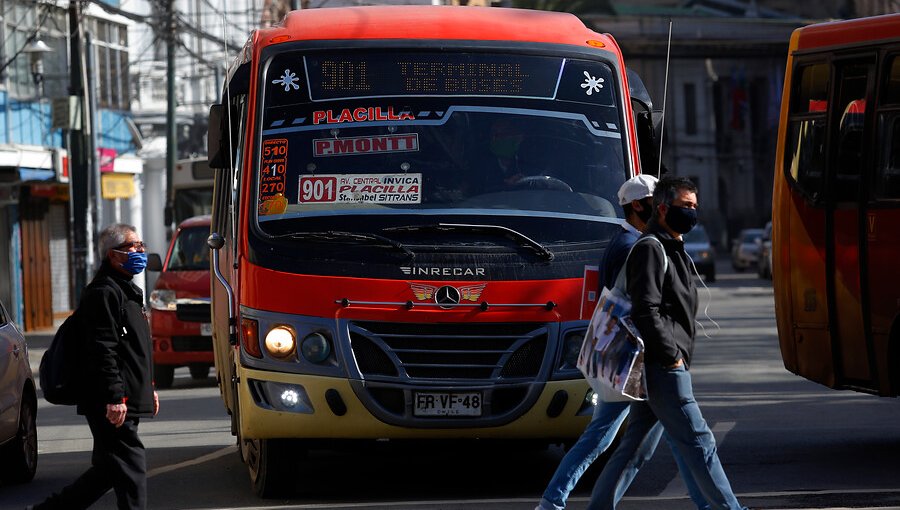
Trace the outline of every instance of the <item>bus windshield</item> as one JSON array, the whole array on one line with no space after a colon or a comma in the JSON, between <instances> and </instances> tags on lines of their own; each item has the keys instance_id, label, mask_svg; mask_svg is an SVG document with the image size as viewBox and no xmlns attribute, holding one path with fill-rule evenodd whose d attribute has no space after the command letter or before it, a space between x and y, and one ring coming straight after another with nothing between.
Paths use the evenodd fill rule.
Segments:
<instances>
[{"instance_id":1,"label":"bus windshield","mask_svg":"<svg viewBox=\"0 0 900 510\"><path fill-rule=\"evenodd\" d=\"M354 230L363 214L369 229L383 227L398 215L433 216L432 222L445 221L447 216L476 216L488 223L503 224L504 218L517 217L592 220L622 216L614 196L626 176L623 118L611 68L605 62L538 56L478 53L416 53L361 51L350 53L287 52L273 56L266 66L261 150L256 182L258 225L268 235L318 228L326 217L330 229Z\"/></svg>"}]
</instances>

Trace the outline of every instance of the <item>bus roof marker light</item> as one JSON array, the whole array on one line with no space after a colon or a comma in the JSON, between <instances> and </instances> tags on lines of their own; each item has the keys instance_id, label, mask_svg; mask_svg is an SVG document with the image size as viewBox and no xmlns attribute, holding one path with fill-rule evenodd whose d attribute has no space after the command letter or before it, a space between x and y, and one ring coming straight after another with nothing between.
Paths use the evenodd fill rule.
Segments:
<instances>
[{"instance_id":1,"label":"bus roof marker light","mask_svg":"<svg viewBox=\"0 0 900 510\"><path fill-rule=\"evenodd\" d=\"M606 44L601 41L597 40L589 40L585 42L587 45L598 48L605 48Z\"/></svg>"},{"instance_id":2,"label":"bus roof marker light","mask_svg":"<svg viewBox=\"0 0 900 510\"><path fill-rule=\"evenodd\" d=\"M269 41L270 44L282 43L291 39L291 36L286 34L282 34L284 35L279 35L272 38Z\"/></svg>"}]
</instances>

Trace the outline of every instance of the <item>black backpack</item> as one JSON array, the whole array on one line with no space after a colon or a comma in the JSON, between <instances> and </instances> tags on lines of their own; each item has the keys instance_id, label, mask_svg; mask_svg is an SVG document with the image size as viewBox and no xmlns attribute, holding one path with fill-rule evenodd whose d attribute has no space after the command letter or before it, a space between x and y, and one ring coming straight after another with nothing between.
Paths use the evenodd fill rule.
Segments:
<instances>
[{"instance_id":1,"label":"black backpack","mask_svg":"<svg viewBox=\"0 0 900 510\"><path fill-rule=\"evenodd\" d=\"M42 356L39 369L40 385L45 400L51 404L64 405L77 405L81 394L80 383L83 379L81 371L81 352L83 348L83 331L76 311L59 326L49 347ZM123 292L116 284L112 284L121 300L119 325L124 321L124 309L126 297Z\"/></svg>"},{"instance_id":2,"label":"black backpack","mask_svg":"<svg viewBox=\"0 0 900 510\"><path fill-rule=\"evenodd\" d=\"M74 405L78 403L80 374L78 358L81 347L81 330L78 321L76 312L64 320L58 329L48 349L42 356L39 369L40 384L45 400L53 404L62 405Z\"/></svg>"}]
</instances>

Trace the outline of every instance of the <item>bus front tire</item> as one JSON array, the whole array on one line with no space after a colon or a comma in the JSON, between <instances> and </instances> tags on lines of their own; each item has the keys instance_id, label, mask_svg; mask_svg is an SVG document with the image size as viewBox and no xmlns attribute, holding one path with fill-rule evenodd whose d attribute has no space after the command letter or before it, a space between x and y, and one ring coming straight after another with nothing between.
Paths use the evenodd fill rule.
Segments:
<instances>
[{"instance_id":1,"label":"bus front tire","mask_svg":"<svg viewBox=\"0 0 900 510\"><path fill-rule=\"evenodd\" d=\"M273 498L289 495L296 482L295 475L296 467L305 453L296 441L281 439L253 439L244 441L245 451L245 456L249 472L252 489L257 496L263 498Z\"/></svg>"}]
</instances>

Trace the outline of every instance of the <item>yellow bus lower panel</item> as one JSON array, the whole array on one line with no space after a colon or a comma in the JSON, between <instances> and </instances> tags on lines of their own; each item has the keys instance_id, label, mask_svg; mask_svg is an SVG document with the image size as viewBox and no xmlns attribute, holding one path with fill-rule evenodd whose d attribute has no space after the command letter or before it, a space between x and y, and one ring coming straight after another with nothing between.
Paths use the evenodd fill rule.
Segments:
<instances>
[{"instance_id":1,"label":"yellow bus lower panel","mask_svg":"<svg viewBox=\"0 0 900 510\"><path fill-rule=\"evenodd\" d=\"M309 439L551 439L578 438L590 419L590 414L576 415L582 406L588 386L584 380L558 381L548 382L533 407L517 419L503 426L476 428L409 428L387 424L372 415L358 399L348 380L328 377L275 373L242 368L239 387L240 425L242 438L249 439L288 438ZM312 413L287 412L263 408L256 404L247 383L250 379L300 385L305 389L313 409ZM561 414L554 418L549 417L546 411L554 394L561 390L568 392L568 400ZM325 392L330 389L337 390L346 405L347 411L341 417L334 414L325 399Z\"/></svg>"}]
</instances>

